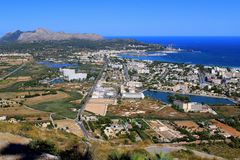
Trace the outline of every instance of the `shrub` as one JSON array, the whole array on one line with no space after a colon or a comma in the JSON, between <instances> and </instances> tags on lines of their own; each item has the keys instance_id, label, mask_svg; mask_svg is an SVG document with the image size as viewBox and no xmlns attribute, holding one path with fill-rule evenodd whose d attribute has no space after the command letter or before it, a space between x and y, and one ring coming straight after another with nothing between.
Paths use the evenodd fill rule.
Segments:
<instances>
[{"instance_id":1,"label":"shrub","mask_svg":"<svg viewBox=\"0 0 240 160\"><path fill-rule=\"evenodd\" d=\"M23 131L28 131L32 130L32 127L30 125L26 124L25 124L21 126L20 130Z\"/></svg>"},{"instance_id":2,"label":"shrub","mask_svg":"<svg viewBox=\"0 0 240 160\"><path fill-rule=\"evenodd\" d=\"M59 154L62 160L84 160L82 159L86 160L90 160L92 159L92 155L89 151L85 152L85 153L84 155L81 151L80 153L80 150L78 146L74 146L68 150L60 152L60 154Z\"/></svg>"},{"instance_id":3,"label":"shrub","mask_svg":"<svg viewBox=\"0 0 240 160\"><path fill-rule=\"evenodd\" d=\"M30 149L31 149L37 152L42 152L46 153L57 154L57 151L54 145L54 144L51 143L47 141L39 140L34 140L30 142L29 145Z\"/></svg>"}]
</instances>

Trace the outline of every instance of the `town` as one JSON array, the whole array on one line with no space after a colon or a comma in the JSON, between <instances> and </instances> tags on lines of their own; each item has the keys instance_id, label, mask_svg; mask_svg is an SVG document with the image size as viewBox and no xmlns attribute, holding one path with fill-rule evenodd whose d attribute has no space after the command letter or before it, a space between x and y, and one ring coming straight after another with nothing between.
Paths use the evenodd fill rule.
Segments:
<instances>
[{"instance_id":1,"label":"town","mask_svg":"<svg viewBox=\"0 0 240 160\"><path fill-rule=\"evenodd\" d=\"M136 0L106 1L92 0L88 1L74 0L6 0L1 2L0 11L1 15L0 40L0 160L240 160L240 28L240 0L227 1L210 0Z\"/></svg>"},{"instance_id":2,"label":"town","mask_svg":"<svg viewBox=\"0 0 240 160\"><path fill-rule=\"evenodd\" d=\"M5 64L1 66L0 120L11 124L34 123L35 127L46 130L60 130L74 135L80 138L84 137L91 142L107 142L114 146L125 145L147 144L147 146L155 144L172 144L187 145L187 149L195 149L191 144L210 143L212 141L221 143L226 141L235 142L235 138L240 137L240 120L238 114L240 110L238 106L240 90L240 69L197 65L134 60L121 58L122 54L133 50L101 50L97 51L87 51L69 54L65 61L52 57L41 58L38 60L29 54L1 54L1 60ZM219 99L225 101L217 101L213 103L192 101L188 96L196 96ZM149 93L161 92L169 94L166 101L153 96ZM134 50L134 53L141 53L147 50Z\"/></svg>"}]
</instances>

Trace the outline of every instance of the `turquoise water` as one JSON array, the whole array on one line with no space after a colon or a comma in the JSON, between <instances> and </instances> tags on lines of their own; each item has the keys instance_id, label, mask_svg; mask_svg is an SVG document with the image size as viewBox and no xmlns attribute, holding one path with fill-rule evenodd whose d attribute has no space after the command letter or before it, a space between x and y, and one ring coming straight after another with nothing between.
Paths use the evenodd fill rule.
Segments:
<instances>
[{"instance_id":1,"label":"turquoise water","mask_svg":"<svg viewBox=\"0 0 240 160\"><path fill-rule=\"evenodd\" d=\"M191 102L195 102L207 104L212 105L235 105L235 103L230 100L226 98L219 98L203 96L191 95L185 95L184 93L184 96L188 96L189 97ZM149 97L156 100L159 100L165 103L169 103L168 100L168 96L173 94L175 93L166 92L156 91L152 91L148 90L143 92L146 97ZM182 93L181 95L183 95Z\"/></svg>"}]
</instances>

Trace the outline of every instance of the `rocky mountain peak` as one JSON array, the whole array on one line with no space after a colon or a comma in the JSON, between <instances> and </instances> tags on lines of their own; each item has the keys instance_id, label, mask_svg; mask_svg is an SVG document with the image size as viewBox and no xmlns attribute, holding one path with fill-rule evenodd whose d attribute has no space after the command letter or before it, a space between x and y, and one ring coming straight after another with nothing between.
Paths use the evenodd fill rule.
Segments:
<instances>
[{"instance_id":1,"label":"rocky mountain peak","mask_svg":"<svg viewBox=\"0 0 240 160\"><path fill-rule=\"evenodd\" d=\"M8 33L0 39L0 42L27 42L46 41L52 41L67 40L76 39L95 40L99 40L103 39L103 37L99 35L95 34L85 34L87 33L81 34L73 34L62 32L52 32L47 30L43 28L38 28L34 31L31 31L23 32L19 30L15 32L11 33Z\"/></svg>"}]
</instances>

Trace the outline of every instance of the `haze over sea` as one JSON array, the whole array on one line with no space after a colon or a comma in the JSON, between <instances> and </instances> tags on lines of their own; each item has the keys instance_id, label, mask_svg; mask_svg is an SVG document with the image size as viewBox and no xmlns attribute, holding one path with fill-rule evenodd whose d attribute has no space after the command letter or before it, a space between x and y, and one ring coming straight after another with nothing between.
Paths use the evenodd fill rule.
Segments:
<instances>
[{"instance_id":1,"label":"haze over sea","mask_svg":"<svg viewBox=\"0 0 240 160\"><path fill-rule=\"evenodd\" d=\"M143 42L167 45L171 44L175 48L180 48L186 50L193 50L198 52L189 52L171 53L166 55L158 56L133 56L127 55L121 56L125 58L130 58L142 60L148 60L168 62L184 63L193 64L198 64L214 66L236 67L240 67L240 37L123 37L126 38L132 38Z\"/></svg>"}]
</instances>

